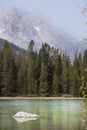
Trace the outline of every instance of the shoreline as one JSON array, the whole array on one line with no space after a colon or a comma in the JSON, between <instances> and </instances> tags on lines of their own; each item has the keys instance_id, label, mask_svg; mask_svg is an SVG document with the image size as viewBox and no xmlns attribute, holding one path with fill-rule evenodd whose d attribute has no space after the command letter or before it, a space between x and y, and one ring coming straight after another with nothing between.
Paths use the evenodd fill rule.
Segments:
<instances>
[{"instance_id":1,"label":"shoreline","mask_svg":"<svg viewBox=\"0 0 87 130\"><path fill-rule=\"evenodd\" d=\"M0 100L26 100L30 99L28 100L33 99L39 100L42 99L40 100L48 99L46 100L53 99L59 99L57 100L62 99L70 99L68 100L73 99L79 100L77 99L84 99L81 97L0 97Z\"/></svg>"}]
</instances>

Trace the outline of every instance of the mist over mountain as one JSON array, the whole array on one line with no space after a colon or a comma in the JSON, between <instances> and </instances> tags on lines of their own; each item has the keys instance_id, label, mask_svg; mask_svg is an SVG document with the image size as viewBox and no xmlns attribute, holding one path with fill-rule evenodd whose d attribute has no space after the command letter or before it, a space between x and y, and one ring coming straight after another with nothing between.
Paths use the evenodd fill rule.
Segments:
<instances>
[{"instance_id":1,"label":"mist over mountain","mask_svg":"<svg viewBox=\"0 0 87 130\"><path fill-rule=\"evenodd\" d=\"M65 51L66 50L68 54L72 57L78 49L78 52L82 52L87 48L87 44L85 44L82 42L77 41L77 40L70 35L65 32L64 31L60 29L56 26L46 17L39 13L35 12L26 12L16 8L3 8L5 9L0 9L0 38L6 39L7 40L13 43L19 47L22 48L27 49L28 45L30 41L30 40L34 40L35 44L35 49L39 49L41 47L42 43L46 42L50 45L60 49L61 51Z\"/></svg>"}]
</instances>

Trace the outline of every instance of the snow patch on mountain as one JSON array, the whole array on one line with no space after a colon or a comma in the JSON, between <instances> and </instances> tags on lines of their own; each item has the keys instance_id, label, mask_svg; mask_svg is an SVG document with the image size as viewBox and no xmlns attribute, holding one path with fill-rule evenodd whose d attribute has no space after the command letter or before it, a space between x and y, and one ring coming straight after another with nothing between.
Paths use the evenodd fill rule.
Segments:
<instances>
[{"instance_id":1,"label":"snow patch on mountain","mask_svg":"<svg viewBox=\"0 0 87 130\"><path fill-rule=\"evenodd\" d=\"M36 26L33 26L34 28L37 32L40 31L41 28Z\"/></svg>"},{"instance_id":2,"label":"snow patch on mountain","mask_svg":"<svg viewBox=\"0 0 87 130\"><path fill-rule=\"evenodd\" d=\"M0 29L0 33L6 32L5 31L5 29L1 30Z\"/></svg>"}]
</instances>

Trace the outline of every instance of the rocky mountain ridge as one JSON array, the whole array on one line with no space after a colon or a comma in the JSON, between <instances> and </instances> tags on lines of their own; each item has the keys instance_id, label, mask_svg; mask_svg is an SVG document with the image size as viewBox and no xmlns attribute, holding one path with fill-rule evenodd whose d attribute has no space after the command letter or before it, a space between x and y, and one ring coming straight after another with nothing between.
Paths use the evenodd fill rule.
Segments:
<instances>
[{"instance_id":1,"label":"rocky mountain ridge","mask_svg":"<svg viewBox=\"0 0 87 130\"><path fill-rule=\"evenodd\" d=\"M46 42L50 45L60 49L61 51L65 51L66 50L68 54L69 54L72 58L78 49L78 52L82 52L87 48L87 44L83 44L83 43L78 41L70 35L66 33L53 24L48 18L36 12L26 12L16 8L3 8L5 9L0 9L0 38L6 39L7 40L13 43L19 47L22 48L27 49L28 45L30 41L30 40L34 40L35 44L35 49L37 50L41 47L42 43Z\"/></svg>"}]
</instances>

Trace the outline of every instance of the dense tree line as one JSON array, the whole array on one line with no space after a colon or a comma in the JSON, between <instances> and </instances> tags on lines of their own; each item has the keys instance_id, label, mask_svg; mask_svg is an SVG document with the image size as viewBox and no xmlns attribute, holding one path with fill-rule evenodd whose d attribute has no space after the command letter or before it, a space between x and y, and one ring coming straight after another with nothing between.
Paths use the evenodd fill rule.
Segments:
<instances>
[{"instance_id":1,"label":"dense tree line","mask_svg":"<svg viewBox=\"0 0 87 130\"><path fill-rule=\"evenodd\" d=\"M53 47L51 47L46 43L42 44L42 46L38 52L37 53L34 49L34 44L33 39L29 44L27 52L27 56L26 56L21 52L15 55L8 42L6 41L5 41L1 50L0 51L0 96L21 96L19 95L28 96L56 96L69 95L78 97L83 96L81 89L83 89L87 90L87 77L85 76L87 72L87 51L86 49L83 55L79 54L75 54L74 60L70 62L70 59L66 52L62 53L57 49Z\"/></svg>"}]
</instances>

